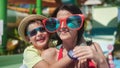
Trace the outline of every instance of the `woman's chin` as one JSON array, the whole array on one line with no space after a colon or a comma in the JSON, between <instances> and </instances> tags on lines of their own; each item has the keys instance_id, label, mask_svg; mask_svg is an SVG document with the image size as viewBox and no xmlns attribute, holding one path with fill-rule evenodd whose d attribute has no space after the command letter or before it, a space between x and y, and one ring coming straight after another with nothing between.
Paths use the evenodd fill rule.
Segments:
<instances>
[{"instance_id":1,"label":"woman's chin","mask_svg":"<svg viewBox=\"0 0 120 68\"><path fill-rule=\"evenodd\" d=\"M63 39L69 39L72 38L68 35L61 35L60 38Z\"/></svg>"}]
</instances>

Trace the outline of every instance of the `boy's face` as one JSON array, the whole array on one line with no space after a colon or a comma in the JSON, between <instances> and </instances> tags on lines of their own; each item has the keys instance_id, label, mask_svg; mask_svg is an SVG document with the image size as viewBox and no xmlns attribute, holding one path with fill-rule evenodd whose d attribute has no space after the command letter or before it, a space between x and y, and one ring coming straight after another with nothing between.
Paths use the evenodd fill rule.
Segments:
<instances>
[{"instance_id":1,"label":"boy's face","mask_svg":"<svg viewBox=\"0 0 120 68\"><path fill-rule=\"evenodd\" d=\"M29 25L28 28L28 32L32 33L30 34L32 35L28 35L30 41L37 49L41 49L47 47L48 45L47 44L49 39L49 35L47 31L46 33L46 31L41 23L33 23Z\"/></svg>"}]
</instances>

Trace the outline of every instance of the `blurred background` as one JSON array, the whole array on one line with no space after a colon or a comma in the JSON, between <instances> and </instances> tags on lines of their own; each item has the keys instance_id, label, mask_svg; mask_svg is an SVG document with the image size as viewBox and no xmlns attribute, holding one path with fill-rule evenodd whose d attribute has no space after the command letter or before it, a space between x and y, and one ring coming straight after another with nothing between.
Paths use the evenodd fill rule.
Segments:
<instances>
[{"instance_id":1,"label":"blurred background","mask_svg":"<svg viewBox=\"0 0 120 68\"><path fill-rule=\"evenodd\" d=\"M110 68L120 68L120 64L117 63L120 63L120 0L0 0L0 68L19 68L22 64L23 55L22 55L24 50L29 44L23 41L19 35L17 29L20 22L23 18L29 14L40 14L50 17L50 16L56 7L62 4L74 4L78 6L82 11L85 16L85 31L84 36L86 40L91 40L100 44L101 47L106 58L107 59L110 66Z\"/></svg>"}]
</instances>

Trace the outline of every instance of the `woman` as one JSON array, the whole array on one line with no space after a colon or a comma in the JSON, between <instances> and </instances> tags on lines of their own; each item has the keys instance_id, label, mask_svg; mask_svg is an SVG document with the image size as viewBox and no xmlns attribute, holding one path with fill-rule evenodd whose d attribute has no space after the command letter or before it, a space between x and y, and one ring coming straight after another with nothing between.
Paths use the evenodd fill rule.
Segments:
<instances>
[{"instance_id":1,"label":"woman","mask_svg":"<svg viewBox=\"0 0 120 68\"><path fill-rule=\"evenodd\" d=\"M53 13L52 18L47 19L43 20L44 26L45 26L47 31L52 33L57 32L56 35L58 41L57 46L58 44L58 48L50 48L46 50L42 53L42 57L44 57L45 61L46 61L50 64L51 64L53 68L108 68L108 65L100 47L97 43L91 42L90 41L88 45L87 43L83 37L84 27L84 16L81 11L77 6L69 4L65 5L63 5L58 7Z\"/></svg>"},{"instance_id":2,"label":"woman","mask_svg":"<svg viewBox=\"0 0 120 68\"><path fill-rule=\"evenodd\" d=\"M37 65L38 63L40 68L47 68L48 66L48 65L43 59L42 57L41 59L41 55L42 51L46 50L49 46L48 42L49 42L50 33L47 32L44 27L42 21L44 19L46 19L46 17L41 15L29 15L23 19L20 23L19 27L18 28L18 32L20 36L21 36L23 40L31 44L32 45L28 47L24 50L23 59L23 65L24 65L28 68L37 68L39 66Z\"/></svg>"}]
</instances>

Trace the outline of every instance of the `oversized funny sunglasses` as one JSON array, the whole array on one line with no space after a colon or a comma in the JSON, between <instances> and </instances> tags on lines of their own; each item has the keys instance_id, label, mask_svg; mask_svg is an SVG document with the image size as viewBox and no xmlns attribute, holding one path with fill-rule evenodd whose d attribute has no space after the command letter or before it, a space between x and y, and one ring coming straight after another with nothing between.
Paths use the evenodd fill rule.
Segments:
<instances>
[{"instance_id":1,"label":"oversized funny sunglasses","mask_svg":"<svg viewBox=\"0 0 120 68\"><path fill-rule=\"evenodd\" d=\"M28 30L27 35L31 37L37 34L38 30L40 32L45 32L46 31L44 27L39 27L32 30L33 31L29 31Z\"/></svg>"},{"instance_id":2,"label":"oversized funny sunglasses","mask_svg":"<svg viewBox=\"0 0 120 68\"><path fill-rule=\"evenodd\" d=\"M73 15L63 19L51 18L45 19L44 18L43 23L47 31L51 33L55 32L59 29L60 29L61 24L64 23L67 27L68 28L72 30L77 30L81 28L83 26L84 16L83 14L75 14Z\"/></svg>"}]
</instances>

